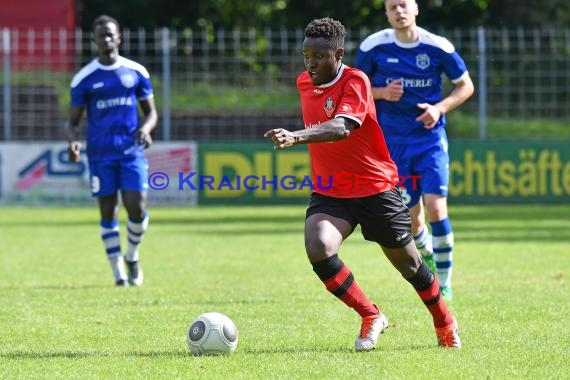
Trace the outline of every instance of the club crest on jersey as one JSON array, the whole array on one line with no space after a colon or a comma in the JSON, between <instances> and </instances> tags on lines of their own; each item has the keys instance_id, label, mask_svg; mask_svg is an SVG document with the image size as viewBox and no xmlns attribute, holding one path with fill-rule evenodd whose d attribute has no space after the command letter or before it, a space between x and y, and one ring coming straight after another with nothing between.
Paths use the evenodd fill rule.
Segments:
<instances>
[{"instance_id":1,"label":"club crest on jersey","mask_svg":"<svg viewBox=\"0 0 570 380\"><path fill-rule=\"evenodd\" d=\"M120 79L123 86L127 88L131 88L135 84L135 80L133 76L129 74L123 74L125 75L121 75Z\"/></svg>"},{"instance_id":2,"label":"club crest on jersey","mask_svg":"<svg viewBox=\"0 0 570 380\"><path fill-rule=\"evenodd\" d=\"M333 97L328 97L328 98L325 104L324 103L324 108L325 112L328 117L331 117L333 113L335 108L335 104L332 98Z\"/></svg>"},{"instance_id":3,"label":"club crest on jersey","mask_svg":"<svg viewBox=\"0 0 570 380\"><path fill-rule=\"evenodd\" d=\"M430 59L428 55L426 54L418 54L416 57L416 65L421 69L425 69L430 66Z\"/></svg>"}]
</instances>

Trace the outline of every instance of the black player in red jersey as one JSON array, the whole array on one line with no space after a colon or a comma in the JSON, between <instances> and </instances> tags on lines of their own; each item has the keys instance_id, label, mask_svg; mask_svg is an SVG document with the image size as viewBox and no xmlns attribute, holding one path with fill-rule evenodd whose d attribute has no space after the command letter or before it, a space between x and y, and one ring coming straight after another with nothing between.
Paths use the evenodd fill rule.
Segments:
<instances>
[{"instance_id":1,"label":"black player in red jersey","mask_svg":"<svg viewBox=\"0 0 570 380\"><path fill-rule=\"evenodd\" d=\"M297 144L308 144L312 167L313 184L328 177L332 183L314 189L306 215L305 228L305 248L314 271L328 290L362 317L361 331L355 342L357 352L375 349L379 334L388 327L387 318L359 287L351 271L337 255L341 245L359 223L365 239L378 243L391 263L416 290L432 315L439 346L461 348L456 321L449 312L441 295L438 279L422 260L412 239L410 215L396 187L397 169L388 152L377 118L369 81L364 73L343 64L345 28L339 21L328 18L312 20L306 27L303 52L306 71L300 74L297 80L305 129L293 131L273 128L264 135L273 141L276 149L290 148Z\"/></svg>"}]
</instances>

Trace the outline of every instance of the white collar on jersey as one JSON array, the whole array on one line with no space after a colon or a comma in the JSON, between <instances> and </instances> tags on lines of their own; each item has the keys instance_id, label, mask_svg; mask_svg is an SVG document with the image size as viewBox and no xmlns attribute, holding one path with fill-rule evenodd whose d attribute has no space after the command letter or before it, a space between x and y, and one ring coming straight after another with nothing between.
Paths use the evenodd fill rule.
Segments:
<instances>
[{"instance_id":1,"label":"white collar on jersey","mask_svg":"<svg viewBox=\"0 0 570 380\"><path fill-rule=\"evenodd\" d=\"M331 86L335 84L340 78L341 77L346 66L345 64L341 64L341 65L335 77L330 82L320 85L314 87L321 88L326 88Z\"/></svg>"},{"instance_id":2,"label":"white collar on jersey","mask_svg":"<svg viewBox=\"0 0 570 380\"><path fill-rule=\"evenodd\" d=\"M103 70L114 70L121 66L123 64L123 60L124 60L122 56L118 56L118 58L115 63L114 63L111 65L104 65L100 62L98 58L95 58L94 61L97 67Z\"/></svg>"}]
</instances>

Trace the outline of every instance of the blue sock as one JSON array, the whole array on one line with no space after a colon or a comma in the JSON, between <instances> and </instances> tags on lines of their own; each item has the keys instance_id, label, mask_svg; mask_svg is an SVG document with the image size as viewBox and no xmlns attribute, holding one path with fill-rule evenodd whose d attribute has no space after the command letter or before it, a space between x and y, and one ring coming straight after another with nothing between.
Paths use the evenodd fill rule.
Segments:
<instances>
[{"instance_id":1,"label":"blue sock","mask_svg":"<svg viewBox=\"0 0 570 380\"><path fill-rule=\"evenodd\" d=\"M123 263L123 260L121 254L121 246L118 220L101 220L100 227L100 232L101 236L107 256L109 262L115 279L115 281L124 280L127 278Z\"/></svg>"},{"instance_id":2,"label":"blue sock","mask_svg":"<svg viewBox=\"0 0 570 380\"><path fill-rule=\"evenodd\" d=\"M436 264L438 276L442 287L451 287L452 263L453 255L454 237L449 217L442 220L435 222L430 222L433 237L432 240L434 257Z\"/></svg>"}]
</instances>

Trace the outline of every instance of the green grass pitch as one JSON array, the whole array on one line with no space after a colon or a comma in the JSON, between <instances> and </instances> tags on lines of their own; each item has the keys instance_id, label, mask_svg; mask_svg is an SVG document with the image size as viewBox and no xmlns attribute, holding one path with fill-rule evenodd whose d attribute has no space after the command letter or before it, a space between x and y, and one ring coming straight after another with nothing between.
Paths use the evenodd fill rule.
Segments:
<instances>
[{"instance_id":1,"label":"green grass pitch","mask_svg":"<svg viewBox=\"0 0 570 380\"><path fill-rule=\"evenodd\" d=\"M141 262L146 277L142 288L115 288L99 238L98 215L95 207L75 208L51 207L46 208L0 207L0 379L471 379L563 379L570 375L570 292L567 285L570 272L570 206L450 206L455 235L454 298L450 306L459 323L464 349L457 351L438 349L430 316L409 284L397 273L374 243L364 241L358 229L344 244L340 255L351 268L360 285L388 316L391 324L374 352L355 353L353 347L360 323L357 315L325 291L306 260L303 243L304 206L150 208L150 227L141 247ZM219 311L231 317L239 329L239 343L235 354L222 357L192 357L184 340L190 320L206 311ZM123 211L121 221L123 243L126 237Z\"/></svg>"}]
</instances>

